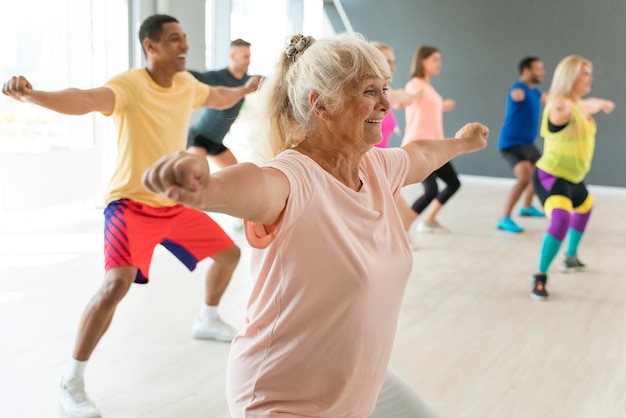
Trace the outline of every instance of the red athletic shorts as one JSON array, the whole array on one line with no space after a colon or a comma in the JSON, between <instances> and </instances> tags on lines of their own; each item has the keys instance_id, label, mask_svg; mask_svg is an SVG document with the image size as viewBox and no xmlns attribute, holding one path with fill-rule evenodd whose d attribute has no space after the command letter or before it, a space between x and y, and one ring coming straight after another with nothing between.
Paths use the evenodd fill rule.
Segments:
<instances>
[{"instance_id":1,"label":"red athletic shorts","mask_svg":"<svg viewBox=\"0 0 626 418\"><path fill-rule=\"evenodd\" d=\"M104 241L105 267L106 271L116 267L133 266L138 268L136 283L147 283L150 264L155 246L160 243L179 259L190 271L194 270L198 262L232 246L233 242L220 226L205 213L179 204L172 207L155 208L145 204L125 199L110 202L104 212L105 218Z\"/></svg>"}]
</instances>

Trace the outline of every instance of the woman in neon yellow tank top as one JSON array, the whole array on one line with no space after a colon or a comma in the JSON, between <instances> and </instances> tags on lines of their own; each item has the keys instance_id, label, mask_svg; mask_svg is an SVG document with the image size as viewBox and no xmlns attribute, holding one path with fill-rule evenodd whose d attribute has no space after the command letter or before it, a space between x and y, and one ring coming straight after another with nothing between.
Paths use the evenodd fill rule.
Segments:
<instances>
[{"instance_id":1,"label":"woman in neon yellow tank top","mask_svg":"<svg viewBox=\"0 0 626 418\"><path fill-rule=\"evenodd\" d=\"M595 144L596 125L592 115L601 111L611 113L615 107L613 101L596 98L581 98L590 92L592 81L592 63L583 57L571 55L561 60L556 69L541 123L540 132L544 140L544 148L542 156L537 162L533 180L536 193L544 205L545 212L551 221L543 239L539 260L538 273L534 275L534 285L530 296L536 300L546 300L548 296L545 286L549 267L556 256L566 235L569 236L564 260L560 268L561 272L584 271L585 265L577 258L577 249L593 208L593 199L586 187L584 179L591 166Z\"/></svg>"}]
</instances>

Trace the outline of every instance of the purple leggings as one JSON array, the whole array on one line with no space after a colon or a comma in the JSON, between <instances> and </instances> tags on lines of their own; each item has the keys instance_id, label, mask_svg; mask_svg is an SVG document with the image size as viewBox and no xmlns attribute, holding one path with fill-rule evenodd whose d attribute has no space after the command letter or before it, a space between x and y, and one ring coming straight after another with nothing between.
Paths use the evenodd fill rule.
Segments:
<instances>
[{"instance_id":1,"label":"purple leggings","mask_svg":"<svg viewBox=\"0 0 626 418\"><path fill-rule=\"evenodd\" d=\"M576 183L572 183L566 180L550 174L538 168L533 175L533 184L537 195L545 207L545 203L551 196L562 196L568 199L571 203L574 209L579 207L588 199L589 193L584 182ZM552 211L550 215L551 220L547 232L559 241L563 241L569 228L571 228L579 232L584 232L592 211L591 206L587 212L582 213L574 211L572 213L568 207L559 207L559 200L555 200L556 205L552 205Z\"/></svg>"}]
</instances>

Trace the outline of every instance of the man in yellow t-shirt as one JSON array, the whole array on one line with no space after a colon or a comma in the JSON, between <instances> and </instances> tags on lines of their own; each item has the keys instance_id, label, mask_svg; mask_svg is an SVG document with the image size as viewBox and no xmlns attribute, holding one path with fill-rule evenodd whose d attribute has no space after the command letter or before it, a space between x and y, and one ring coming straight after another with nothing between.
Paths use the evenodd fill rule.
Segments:
<instances>
[{"instance_id":1,"label":"man in yellow t-shirt","mask_svg":"<svg viewBox=\"0 0 626 418\"><path fill-rule=\"evenodd\" d=\"M146 68L130 70L115 77L102 87L85 90L72 88L54 92L35 90L25 77L13 77L3 85L3 93L21 101L33 103L63 114L78 115L96 111L113 117L118 130L118 155L115 169L106 194L104 250L106 270L103 284L89 303L82 317L70 365L61 382L60 404L69 417L101 417L99 412L84 390L84 370L90 356L111 322L117 304L123 299L133 282L146 283L153 250L156 244L162 244L192 271L200 260L210 256L214 262L207 272L205 300L193 329L194 338L230 341L237 332L218 317L217 307L240 257L240 250L219 226L205 213L180 205L163 196L150 193L142 186L142 176L149 167L163 156L185 149L191 111L202 106L223 109L231 107L257 87L258 78L239 88L211 87L198 81L186 71L186 58L189 47L182 27L175 18L165 15L152 15L141 24L139 36L147 62Z\"/></svg>"}]
</instances>

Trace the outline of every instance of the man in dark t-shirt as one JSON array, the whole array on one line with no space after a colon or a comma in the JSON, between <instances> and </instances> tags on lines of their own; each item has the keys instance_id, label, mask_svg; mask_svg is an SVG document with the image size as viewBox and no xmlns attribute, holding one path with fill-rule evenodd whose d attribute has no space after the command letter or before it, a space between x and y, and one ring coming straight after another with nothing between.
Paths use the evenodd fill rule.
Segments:
<instances>
[{"instance_id":1,"label":"man in dark t-shirt","mask_svg":"<svg viewBox=\"0 0 626 418\"><path fill-rule=\"evenodd\" d=\"M223 139L229 131L231 126L236 119L244 102L244 97L231 108L221 110L204 108L200 117L190 128L188 135L188 151L206 156L220 168L236 164L237 160L231 151L223 145ZM260 78L256 76L250 77L247 73L250 62L250 43L239 38L231 42L230 55L230 63L228 67L220 70L201 72L190 70L189 72L200 81L212 86L243 87L253 83L257 85Z\"/></svg>"}]
</instances>

